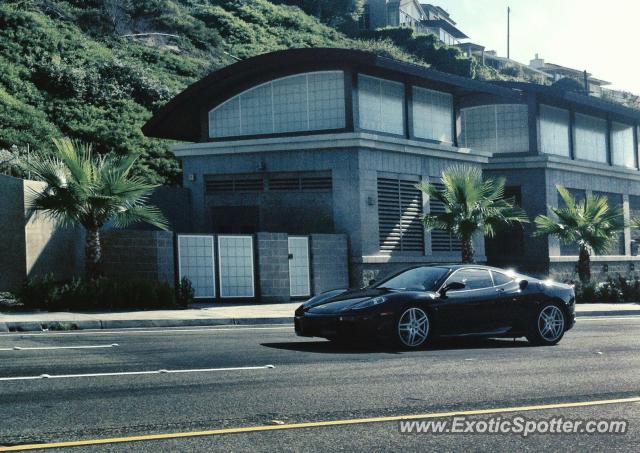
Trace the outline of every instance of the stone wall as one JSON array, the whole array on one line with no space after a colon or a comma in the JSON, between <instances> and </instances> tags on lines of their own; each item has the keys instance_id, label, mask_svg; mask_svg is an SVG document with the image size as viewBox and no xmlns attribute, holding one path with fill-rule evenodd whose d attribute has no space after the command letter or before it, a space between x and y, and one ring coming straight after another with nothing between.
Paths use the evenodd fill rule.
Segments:
<instances>
[{"instance_id":1,"label":"stone wall","mask_svg":"<svg viewBox=\"0 0 640 453\"><path fill-rule=\"evenodd\" d=\"M270 233L262 232L256 234L257 244L257 261L258 265L260 301L266 303L288 302L290 299L290 289L288 255L288 235L285 233Z\"/></svg>"},{"instance_id":2,"label":"stone wall","mask_svg":"<svg viewBox=\"0 0 640 453\"><path fill-rule=\"evenodd\" d=\"M315 295L328 290L349 287L348 255L347 236L343 234L313 234L310 239L311 257L312 293Z\"/></svg>"},{"instance_id":3,"label":"stone wall","mask_svg":"<svg viewBox=\"0 0 640 453\"><path fill-rule=\"evenodd\" d=\"M175 281L174 247L173 232L159 231L125 230L109 230L102 235L103 256L103 269L105 274L112 277L124 279L141 279L163 281L173 285Z\"/></svg>"}]
</instances>

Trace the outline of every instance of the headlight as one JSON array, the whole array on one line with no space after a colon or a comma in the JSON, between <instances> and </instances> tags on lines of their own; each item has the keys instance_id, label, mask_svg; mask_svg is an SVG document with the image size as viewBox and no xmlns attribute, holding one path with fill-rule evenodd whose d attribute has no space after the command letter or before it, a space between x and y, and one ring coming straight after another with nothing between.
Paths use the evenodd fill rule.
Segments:
<instances>
[{"instance_id":1,"label":"headlight","mask_svg":"<svg viewBox=\"0 0 640 453\"><path fill-rule=\"evenodd\" d=\"M385 302L387 300L383 297L377 297L361 302L357 304L350 308L358 310L375 306Z\"/></svg>"}]
</instances>

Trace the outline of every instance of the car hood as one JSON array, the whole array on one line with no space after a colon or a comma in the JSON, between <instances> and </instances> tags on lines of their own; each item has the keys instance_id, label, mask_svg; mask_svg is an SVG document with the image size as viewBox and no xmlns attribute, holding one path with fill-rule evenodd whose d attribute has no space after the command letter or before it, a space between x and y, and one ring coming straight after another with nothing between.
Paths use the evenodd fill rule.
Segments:
<instances>
[{"instance_id":1,"label":"car hood","mask_svg":"<svg viewBox=\"0 0 640 453\"><path fill-rule=\"evenodd\" d=\"M311 299L303 305L304 312L312 314L329 314L342 312L348 310L357 304L372 298L388 294L393 291L387 289L367 288L362 289L333 291L315 297Z\"/></svg>"}]
</instances>

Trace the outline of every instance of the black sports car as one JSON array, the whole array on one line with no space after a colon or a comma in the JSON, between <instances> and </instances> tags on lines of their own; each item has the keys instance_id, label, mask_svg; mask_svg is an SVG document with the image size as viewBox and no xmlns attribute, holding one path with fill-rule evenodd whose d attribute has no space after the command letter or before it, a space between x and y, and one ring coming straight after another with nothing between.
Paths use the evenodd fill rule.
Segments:
<instances>
[{"instance_id":1,"label":"black sports car","mask_svg":"<svg viewBox=\"0 0 640 453\"><path fill-rule=\"evenodd\" d=\"M353 336L378 337L389 340L401 347L411 349L422 347L434 336L526 337L532 344L555 345L575 323L575 294L572 286L547 280L543 281L501 269L478 265L435 265L413 267L398 273L378 283L374 282L367 287L353 290L333 290L313 297L295 311L295 330L298 335L323 337L332 340L339 340Z\"/></svg>"}]
</instances>

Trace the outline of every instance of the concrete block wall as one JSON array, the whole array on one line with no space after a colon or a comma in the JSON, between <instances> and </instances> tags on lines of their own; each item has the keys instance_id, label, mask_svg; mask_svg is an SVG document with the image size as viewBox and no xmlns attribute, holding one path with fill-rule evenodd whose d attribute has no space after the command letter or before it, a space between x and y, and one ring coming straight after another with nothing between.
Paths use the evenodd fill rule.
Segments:
<instances>
[{"instance_id":1,"label":"concrete block wall","mask_svg":"<svg viewBox=\"0 0 640 453\"><path fill-rule=\"evenodd\" d=\"M640 261L625 261L611 260L601 261L596 257L591 263L591 275L592 281L601 282L605 281L610 277L615 279L620 275L628 279L632 278L640 273ZM554 280L559 281L579 281L576 269L577 259L576 261L566 262L555 262L550 264L549 269L548 276ZM536 275L543 278L547 275Z\"/></svg>"},{"instance_id":2,"label":"concrete block wall","mask_svg":"<svg viewBox=\"0 0 640 453\"><path fill-rule=\"evenodd\" d=\"M164 231L116 230L108 230L102 235L103 259L103 272L108 276L124 279L143 279L163 281L173 285L175 281L174 248L173 233Z\"/></svg>"},{"instance_id":3,"label":"concrete block wall","mask_svg":"<svg viewBox=\"0 0 640 453\"><path fill-rule=\"evenodd\" d=\"M84 266L84 234L80 228L62 228L54 221L42 214L32 214L28 212L30 198L34 192L44 189L44 183L25 180L0 174L0 291L12 291L17 289L26 278L32 278L52 274L57 280L66 280L82 273Z\"/></svg>"},{"instance_id":4,"label":"concrete block wall","mask_svg":"<svg viewBox=\"0 0 640 453\"><path fill-rule=\"evenodd\" d=\"M260 302L271 303L288 302L290 299L290 288L288 254L288 235L285 233L273 233L261 232L256 234L257 250L257 260L259 279Z\"/></svg>"},{"instance_id":5,"label":"concrete block wall","mask_svg":"<svg viewBox=\"0 0 640 453\"><path fill-rule=\"evenodd\" d=\"M340 288L347 288L349 284L348 253L347 236L342 234L313 234L310 239L312 279L312 292L314 295L328 290Z\"/></svg>"}]
</instances>

